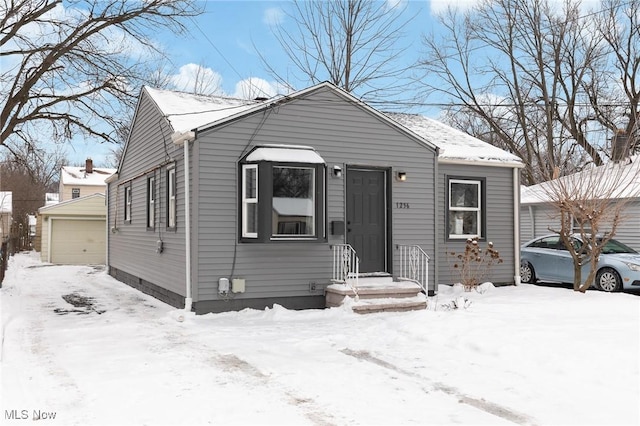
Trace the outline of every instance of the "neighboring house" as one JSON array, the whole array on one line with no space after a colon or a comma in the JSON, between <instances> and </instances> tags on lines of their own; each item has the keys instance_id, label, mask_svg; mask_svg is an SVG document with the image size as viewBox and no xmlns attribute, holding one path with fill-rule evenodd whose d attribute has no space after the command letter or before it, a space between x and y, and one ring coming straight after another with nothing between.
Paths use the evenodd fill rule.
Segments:
<instances>
[{"instance_id":1,"label":"neighboring house","mask_svg":"<svg viewBox=\"0 0 640 426\"><path fill-rule=\"evenodd\" d=\"M613 179L633 179L636 183L629 185L621 182L620 187L625 189L625 193L617 194L618 198L628 203L625 208L624 219L616 231L616 238L636 250L640 251L640 155L626 159L621 164L625 170L612 172L613 163L602 166L602 182L609 182ZM521 211L520 215L521 221L520 230L522 243L541 236L551 233L550 228L558 230L560 225L559 214L556 208L552 205L547 181L539 184L521 188ZM582 179L571 179L571 182L580 182ZM592 173L592 169L587 169L584 173ZM615 177L607 178L608 174Z\"/></svg>"},{"instance_id":2,"label":"neighboring house","mask_svg":"<svg viewBox=\"0 0 640 426\"><path fill-rule=\"evenodd\" d=\"M59 203L60 199L59 198L59 193L46 193L45 196L45 206L47 206Z\"/></svg>"},{"instance_id":3,"label":"neighboring house","mask_svg":"<svg viewBox=\"0 0 640 426\"><path fill-rule=\"evenodd\" d=\"M0 191L0 235L1 241L6 241L10 237L12 221L12 191Z\"/></svg>"},{"instance_id":4,"label":"neighboring house","mask_svg":"<svg viewBox=\"0 0 640 426\"><path fill-rule=\"evenodd\" d=\"M92 159L87 159L84 167L62 166L59 184L59 200L60 202L78 198L88 195L99 193L104 194L106 190L105 180L113 174L117 170L109 168L100 168L94 167Z\"/></svg>"},{"instance_id":5,"label":"neighboring house","mask_svg":"<svg viewBox=\"0 0 640 426\"><path fill-rule=\"evenodd\" d=\"M437 291L437 283L456 283L446 251L462 251L468 237L479 234L484 241L493 241L505 260L489 278L498 284L519 282L518 177L521 164L516 157L425 117L381 113L328 82L274 100L252 101L194 95L146 88L142 89L130 133L116 174L108 179L108 245L107 262L111 276L171 304L201 313L271 306L275 303L291 308L320 308L325 306L324 289L332 280L336 248L350 244L359 256L361 274L399 276L401 247L418 245L430 256L426 291L431 295Z\"/></svg>"},{"instance_id":6,"label":"neighboring house","mask_svg":"<svg viewBox=\"0 0 640 426\"><path fill-rule=\"evenodd\" d=\"M81 265L86 264L105 264L106 254L106 207L104 194L95 193L76 199L69 200L40 208L38 218L41 223L41 260L48 263Z\"/></svg>"}]
</instances>

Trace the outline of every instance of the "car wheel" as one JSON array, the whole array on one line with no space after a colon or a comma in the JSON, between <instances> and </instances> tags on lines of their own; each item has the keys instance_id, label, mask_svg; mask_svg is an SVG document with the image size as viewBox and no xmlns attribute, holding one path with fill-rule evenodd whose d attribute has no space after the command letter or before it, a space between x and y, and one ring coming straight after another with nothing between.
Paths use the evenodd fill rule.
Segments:
<instances>
[{"instance_id":1,"label":"car wheel","mask_svg":"<svg viewBox=\"0 0 640 426\"><path fill-rule=\"evenodd\" d=\"M520 271L521 281L524 283L535 283L536 279L535 276L535 272L533 266L528 262L525 261L521 263L520 267Z\"/></svg>"},{"instance_id":2,"label":"car wheel","mask_svg":"<svg viewBox=\"0 0 640 426\"><path fill-rule=\"evenodd\" d=\"M604 268L597 272L596 280L596 284L598 288L606 292L613 292L620 291L622 287L622 281L619 274L615 270L611 268Z\"/></svg>"}]
</instances>

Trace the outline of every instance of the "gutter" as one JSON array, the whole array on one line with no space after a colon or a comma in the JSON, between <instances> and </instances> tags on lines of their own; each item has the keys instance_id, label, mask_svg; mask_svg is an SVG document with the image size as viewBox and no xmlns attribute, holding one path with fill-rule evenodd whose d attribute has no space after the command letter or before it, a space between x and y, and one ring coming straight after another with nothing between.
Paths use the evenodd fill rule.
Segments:
<instances>
[{"instance_id":1,"label":"gutter","mask_svg":"<svg viewBox=\"0 0 640 426\"><path fill-rule=\"evenodd\" d=\"M474 165L480 166L501 167L515 168L517 169L524 168L524 164L518 161L503 161L493 160L470 159L466 159L444 158L438 158L438 162L442 164L461 165L467 165L465 166Z\"/></svg>"},{"instance_id":2,"label":"gutter","mask_svg":"<svg viewBox=\"0 0 640 426\"><path fill-rule=\"evenodd\" d=\"M185 312L191 312L193 300L192 298L191 273L191 234L190 211L190 176L189 143L195 140L196 136L194 131L188 131L186 132L176 132L171 135L172 142L178 146L182 145L184 149L185 193L185 254L186 262L185 266L186 270L185 279Z\"/></svg>"}]
</instances>

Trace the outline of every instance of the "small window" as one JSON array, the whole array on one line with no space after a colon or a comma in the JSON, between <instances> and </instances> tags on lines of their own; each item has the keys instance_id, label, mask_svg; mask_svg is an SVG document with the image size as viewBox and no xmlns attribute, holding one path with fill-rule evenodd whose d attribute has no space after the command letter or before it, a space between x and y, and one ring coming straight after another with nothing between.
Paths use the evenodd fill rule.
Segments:
<instances>
[{"instance_id":1,"label":"small window","mask_svg":"<svg viewBox=\"0 0 640 426\"><path fill-rule=\"evenodd\" d=\"M258 166L254 164L250 165L242 165L242 179L243 183L242 190L242 236L246 238L257 238L258 216Z\"/></svg>"},{"instance_id":2,"label":"small window","mask_svg":"<svg viewBox=\"0 0 640 426\"><path fill-rule=\"evenodd\" d=\"M72 188L72 199L75 199L80 197L80 188Z\"/></svg>"},{"instance_id":3,"label":"small window","mask_svg":"<svg viewBox=\"0 0 640 426\"><path fill-rule=\"evenodd\" d=\"M167 226L170 228L175 228L176 226L177 211L176 210L176 177L175 168L170 168L167 172L167 203L168 207L167 214Z\"/></svg>"},{"instance_id":4,"label":"small window","mask_svg":"<svg viewBox=\"0 0 640 426\"><path fill-rule=\"evenodd\" d=\"M131 190L131 186L125 186L124 189L124 221L130 222L131 220L132 195Z\"/></svg>"},{"instance_id":5,"label":"small window","mask_svg":"<svg viewBox=\"0 0 640 426\"><path fill-rule=\"evenodd\" d=\"M155 176L152 176L147 179L147 228L155 228L155 223L156 212L155 205L156 193Z\"/></svg>"},{"instance_id":6,"label":"small window","mask_svg":"<svg viewBox=\"0 0 640 426\"><path fill-rule=\"evenodd\" d=\"M448 228L449 238L454 239L459 239L478 236L479 237L483 236L482 210L483 206L482 197L482 186L483 182L479 180L455 179L449 179L448 184Z\"/></svg>"}]
</instances>

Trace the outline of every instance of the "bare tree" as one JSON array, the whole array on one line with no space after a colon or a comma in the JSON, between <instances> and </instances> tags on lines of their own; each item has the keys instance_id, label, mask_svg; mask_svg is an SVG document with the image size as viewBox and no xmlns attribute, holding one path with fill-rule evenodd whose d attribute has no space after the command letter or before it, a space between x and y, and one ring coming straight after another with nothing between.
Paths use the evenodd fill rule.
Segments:
<instances>
[{"instance_id":1,"label":"bare tree","mask_svg":"<svg viewBox=\"0 0 640 426\"><path fill-rule=\"evenodd\" d=\"M184 30L180 20L200 13L197 2L189 0L151 0L139 1L117 0L1 0L0 5L0 59L3 63L0 78L0 143L17 158L23 153L37 151L47 142L62 142L80 135L101 142L118 142L117 129L126 127L142 77L150 74L156 55L160 53L149 37L160 28L168 28L178 34Z\"/></svg>"},{"instance_id":2,"label":"bare tree","mask_svg":"<svg viewBox=\"0 0 640 426\"><path fill-rule=\"evenodd\" d=\"M589 288L596 276L598 260L605 246L616 234L617 228L627 217L625 210L630 201L640 196L640 157L635 157L634 162L629 159L619 162L611 162L603 166L588 168L580 172L555 179L540 184L539 195L541 199L550 203L554 208L555 215L552 219L559 220L559 227L549 227L551 231L557 233L573 259L574 271L574 290L584 292ZM583 267L588 266L588 276L583 278ZM577 241L573 236L579 236Z\"/></svg>"},{"instance_id":3,"label":"bare tree","mask_svg":"<svg viewBox=\"0 0 640 426\"><path fill-rule=\"evenodd\" d=\"M636 1L610 0L603 0L603 12L597 16L598 33L602 35L603 39L608 45L616 67L611 70L606 82L615 81L620 83L621 90L611 102L615 105L629 105L624 113L628 118L624 131L629 137L629 152L634 153L640 153L640 82L640 3ZM594 88L589 91L591 98L596 100L600 98L598 89L604 82L595 82ZM605 107L596 102L595 110L601 117L607 117L606 111L600 111Z\"/></svg>"},{"instance_id":4,"label":"bare tree","mask_svg":"<svg viewBox=\"0 0 640 426\"><path fill-rule=\"evenodd\" d=\"M637 116L638 94L637 79L640 38L638 31L638 3L619 0L610 0L605 11L593 14L583 14L578 1L522 0L483 0L478 6L462 14L453 9L439 17L446 34L441 40L432 35L423 39L427 53L420 66L430 78L423 80L425 96L437 96L440 103L444 95L449 117L470 116L466 123L476 123L466 131L479 129L483 132L475 135L519 156L526 165L523 175L524 183L531 184L550 179L558 169L561 175L574 172L588 162L598 166L605 163L608 157L607 138L619 127L629 127L629 116ZM622 73L625 83L621 91L615 73ZM622 25L615 20L627 15L628 25ZM624 44L625 49L614 50Z\"/></svg>"},{"instance_id":5,"label":"bare tree","mask_svg":"<svg viewBox=\"0 0 640 426\"><path fill-rule=\"evenodd\" d=\"M380 98L388 98L399 95L407 84L403 80L408 67L402 64L401 57L406 51L406 47L399 46L403 36L403 27L414 18L406 16L406 5L399 4L394 6L389 2L361 0L293 1L293 11L286 14L293 22L293 30L288 30L285 26L273 25L273 33L295 69L301 73L301 80L313 83L328 81L373 103L380 102ZM263 54L259 53L265 68L286 88L289 79L277 71Z\"/></svg>"}]
</instances>

